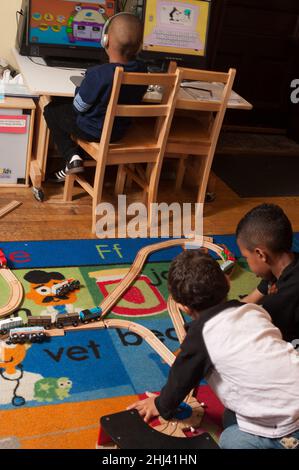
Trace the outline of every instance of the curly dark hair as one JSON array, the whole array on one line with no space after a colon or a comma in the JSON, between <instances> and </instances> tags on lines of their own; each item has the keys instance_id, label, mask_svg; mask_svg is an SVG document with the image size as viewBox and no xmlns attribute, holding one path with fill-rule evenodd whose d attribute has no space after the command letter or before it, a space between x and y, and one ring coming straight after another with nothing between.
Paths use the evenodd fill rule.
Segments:
<instances>
[{"instance_id":1,"label":"curly dark hair","mask_svg":"<svg viewBox=\"0 0 299 470\"><path fill-rule=\"evenodd\" d=\"M289 252L292 247L292 243L293 233L291 223L290 221L282 209L278 206L274 204L268 204L264 203L250 210L240 221L236 230L236 237L249 251L253 251L257 247L261 247L263 246L275 253Z\"/></svg>"},{"instance_id":2,"label":"curly dark hair","mask_svg":"<svg viewBox=\"0 0 299 470\"><path fill-rule=\"evenodd\" d=\"M168 276L168 286L171 294L175 301L189 308L194 312L198 312L202 310L218 304L225 299L229 290L229 285L225 276L220 267L219 263L208 254L199 250L187 250L182 252L175 258L171 264Z\"/></svg>"}]
</instances>

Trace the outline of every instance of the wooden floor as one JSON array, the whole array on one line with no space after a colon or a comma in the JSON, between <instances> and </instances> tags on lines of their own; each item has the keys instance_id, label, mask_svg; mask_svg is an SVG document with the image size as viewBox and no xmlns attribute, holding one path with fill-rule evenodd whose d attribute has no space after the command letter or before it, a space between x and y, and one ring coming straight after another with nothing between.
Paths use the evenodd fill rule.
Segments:
<instances>
[{"instance_id":1,"label":"wooden floor","mask_svg":"<svg viewBox=\"0 0 299 470\"><path fill-rule=\"evenodd\" d=\"M46 201L42 203L36 201L33 196L31 188L0 188L0 209L13 200L18 200L22 202L21 206L0 219L1 234L0 241L14 241L58 239L70 239L93 238L90 231L91 223L91 199L87 194L71 203L67 204L61 202L63 184L45 185ZM216 178L216 201L205 204L204 213L204 234L230 234L234 233L238 221L249 209L263 202L272 202L280 205L289 217L292 223L294 231L299 231L299 197L279 197L263 199L259 198L240 198L220 180ZM173 181L162 181L159 193L159 200L169 203L173 201L186 202L195 202L195 192L191 190L184 190L179 194L175 194ZM105 185L104 200L113 204L117 202L112 190L113 183ZM137 189L131 193L127 203L138 201L142 195Z\"/></svg>"}]
</instances>

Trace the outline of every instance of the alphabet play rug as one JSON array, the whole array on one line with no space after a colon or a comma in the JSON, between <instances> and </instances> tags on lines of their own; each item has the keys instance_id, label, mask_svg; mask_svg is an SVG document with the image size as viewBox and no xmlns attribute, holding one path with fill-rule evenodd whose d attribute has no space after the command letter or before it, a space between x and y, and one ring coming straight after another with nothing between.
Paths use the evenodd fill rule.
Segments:
<instances>
[{"instance_id":1,"label":"alphabet play rug","mask_svg":"<svg viewBox=\"0 0 299 470\"><path fill-rule=\"evenodd\" d=\"M95 448L98 437L100 416L123 410L145 391L159 391L165 382L169 368L155 351L135 332L117 328L113 329L75 330L41 343L7 345L4 341L0 341L0 448L25 448L29 449L62 448ZM79 240L32 242L7 242L0 244L9 266L24 287L24 301L13 314L26 320L29 315L47 316L55 319L56 315L77 312L97 306L114 288L126 273L139 249L158 240L119 240ZM151 255L138 279L109 314L109 318L124 319L134 321L148 328L173 352L180 346L167 310L167 275L169 263L182 248L171 248ZM200 399L208 405L202 423L204 429L217 436L222 407L205 383L200 389ZM249 272L243 259L239 259L233 275L231 298L249 292L258 282L257 278ZM58 295L56 290L58 285L70 277L80 281L81 288ZM232 252L238 254L234 236L214 237L215 243L225 243ZM0 305L6 305L8 293L7 286L0 277Z\"/></svg>"}]
</instances>

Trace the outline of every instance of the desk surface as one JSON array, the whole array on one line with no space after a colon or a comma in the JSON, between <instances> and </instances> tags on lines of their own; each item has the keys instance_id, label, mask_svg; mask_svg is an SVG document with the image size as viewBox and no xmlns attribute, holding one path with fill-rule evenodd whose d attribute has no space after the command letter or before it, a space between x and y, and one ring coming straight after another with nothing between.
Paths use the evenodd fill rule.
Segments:
<instances>
[{"instance_id":1,"label":"desk surface","mask_svg":"<svg viewBox=\"0 0 299 470\"><path fill-rule=\"evenodd\" d=\"M59 96L70 97L74 96L75 87L73 83L71 82L70 77L84 72L84 69L73 69L49 67L46 65L42 65L43 61L39 58L33 58L32 60L26 56L22 56L13 48L13 53L21 73L27 86L33 94L40 95Z\"/></svg>"},{"instance_id":2,"label":"desk surface","mask_svg":"<svg viewBox=\"0 0 299 470\"><path fill-rule=\"evenodd\" d=\"M75 86L71 79L72 76L79 76L84 73L84 69L65 69L45 66L47 65L42 65L42 59L38 58L31 59L26 56L22 56L13 48L13 53L26 84L33 94L40 95L59 96L70 97L74 96ZM213 92L212 100L205 96L205 91L201 89L197 90L193 89L181 88L178 98L177 107L183 109L188 108L188 102L195 104L197 100L202 100L208 103L217 103L217 92L221 84L214 84L209 84ZM252 109L252 105L242 97L233 91L228 103L228 108L248 110ZM155 93L147 93L149 101L155 101ZM208 84L204 84L205 89ZM41 61L41 64L35 63ZM156 96L157 100L159 95Z\"/></svg>"}]
</instances>

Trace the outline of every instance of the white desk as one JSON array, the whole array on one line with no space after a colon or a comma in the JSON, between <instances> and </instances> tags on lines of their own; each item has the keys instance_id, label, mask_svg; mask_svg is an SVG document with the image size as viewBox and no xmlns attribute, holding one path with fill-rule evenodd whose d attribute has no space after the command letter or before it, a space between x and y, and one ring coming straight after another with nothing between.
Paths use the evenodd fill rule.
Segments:
<instances>
[{"instance_id":1,"label":"white desk","mask_svg":"<svg viewBox=\"0 0 299 470\"><path fill-rule=\"evenodd\" d=\"M51 67L48 67L41 58L35 57L31 59L26 56L22 56L13 48L13 54L17 63L21 73L27 86L34 95L45 96L58 96L69 97L74 96L75 87L73 83L71 82L70 77L74 75L79 75L85 71L84 69L67 69Z\"/></svg>"}]
</instances>

